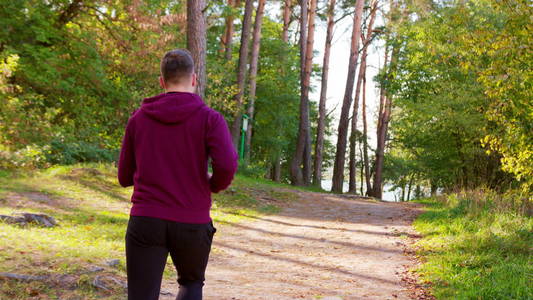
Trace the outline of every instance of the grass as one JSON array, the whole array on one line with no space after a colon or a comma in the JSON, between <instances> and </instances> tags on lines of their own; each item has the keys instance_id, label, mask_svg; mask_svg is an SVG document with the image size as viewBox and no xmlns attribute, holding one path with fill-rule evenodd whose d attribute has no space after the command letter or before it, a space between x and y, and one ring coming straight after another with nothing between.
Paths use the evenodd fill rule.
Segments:
<instances>
[{"instance_id":1,"label":"grass","mask_svg":"<svg viewBox=\"0 0 533 300\"><path fill-rule=\"evenodd\" d=\"M533 220L524 207L530 207L531 199L524 198L513 205L511 197L498 196L493 193L477 191L422 201L428 209L414 223L415 228L425 237L417 243L419 254L424 262L417 271L421 276L421 280L431 285L436 299L533 299L533 269L531 260L533 247Z\"/></svg>"},{"instance_id":2,"label":"grass","mask_svg":"<svg viewBox=\"0 0 533 300\"><path fill-rule=\"evenodd\" d=\"M60 226L52 228L47 228L31 225L21 226L0 222L0 272L9 272L30 275L38 275L51 274L68 275L72 278L67 286L63 283L21 282L10 280L0 280L0 299L26 299L33 297L94 299L103 297L109 299L124 299L125 295L118 286L109 292L97 290L91 284L96 275L108 275L125 280L124 238L130 205L131 188L124 189L119 186L116 180L116 169L110 164L85 164L70 166L58 166L43 170L28 172L11 172L1 171L0 176L0 214L8 215L19 212L36 212L49 214L59 222ZM283 203L294 199L298 196L286 188L289 186L238 176L228 191L213 195L214 201L212 215L215 222L228 223L238 222L250 217L278 212ZM175 278L175 273L170 258L164 276L168 279ZM86 273L91 266L103 266L105 270L98 273ZM109 267L104 263L111 259L120 259L119 266Z\"/></svg>"}]
</instances>

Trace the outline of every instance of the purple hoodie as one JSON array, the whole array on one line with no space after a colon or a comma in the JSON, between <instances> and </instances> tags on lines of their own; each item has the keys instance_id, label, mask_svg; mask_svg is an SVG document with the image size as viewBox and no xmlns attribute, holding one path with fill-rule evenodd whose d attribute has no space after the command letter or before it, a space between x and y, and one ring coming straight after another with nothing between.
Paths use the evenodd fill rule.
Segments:
<instances>
[{"instance_id":1,"label":"purple hoodie","mask_svg":"<svg viewBox=\"0 0 533 300\"><path fill-rule=\"evenodd\" d=\"M233 145L227 125L222 115L204 104L201 98L196 94L183 92L172 92L144 99L141 108L135 112L128 121L120 155L118 170L118 181L124 187L134 185L134 190L131 200L133 204L130 214L134 216L147 216L179 222L200 224L210 222L211 192L218 192L228 187L232 180L237 168L237 155ZM213 174L209 179L208 170L208 156L211 160Z\"/></svg>"}]
</instances>

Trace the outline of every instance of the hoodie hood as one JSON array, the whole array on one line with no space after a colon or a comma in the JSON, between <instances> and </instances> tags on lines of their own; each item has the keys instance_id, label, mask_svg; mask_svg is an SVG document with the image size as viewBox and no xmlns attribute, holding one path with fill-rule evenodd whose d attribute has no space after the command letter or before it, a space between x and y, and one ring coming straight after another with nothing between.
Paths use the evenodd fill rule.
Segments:
<instances>
[{"instance_id":1,"label":"hoodie hood","mask_svg":"<svg viewBox=\"0 0 533 300\"><path fill-rule=\"evenodd\" d=\"M150 98L145 98L142 103L141 110L151 118L162 123L171 124L176 123L180 123L185 121L205 105L200 97L194 93L180 92L172 92L168 93L164 93Z\"/></svg>"}]
</instances>

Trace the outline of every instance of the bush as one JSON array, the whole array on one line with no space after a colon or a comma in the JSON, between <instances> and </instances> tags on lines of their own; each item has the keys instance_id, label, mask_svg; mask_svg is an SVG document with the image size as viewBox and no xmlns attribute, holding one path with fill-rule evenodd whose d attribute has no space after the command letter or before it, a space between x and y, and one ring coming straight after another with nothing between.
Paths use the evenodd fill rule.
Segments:
<instances>
[{"instance_id":1,"label":"bush","mask_svg":"<svg viewBox=\"0 0 533 300\"><path fill-rule=\"evenodd\" d=\"M96 145L85 142L64 142L60 140L53 140L50 144L49 151L46 152L46 158L48 163L55 164L74 164L80 162L108 162L115 161L118 156L118 150L103 149Z\"/></svg>"}]
</instances>

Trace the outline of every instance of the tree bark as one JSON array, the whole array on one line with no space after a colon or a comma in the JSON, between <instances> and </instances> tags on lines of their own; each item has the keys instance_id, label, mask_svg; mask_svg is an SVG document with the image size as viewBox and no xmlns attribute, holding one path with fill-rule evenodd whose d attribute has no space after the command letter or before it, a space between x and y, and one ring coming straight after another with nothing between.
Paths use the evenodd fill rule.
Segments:
<instances>
[{"instance_id":1,"label":"tree bark","mask_svg":"<svg viewBox=\"0 0 533 300\"><path fill-rule=\"evenodd\" d=\"M332 192L342 193L343 189L344 172L345 156L346 152L347 136L349 124L348 116L352 100L352 95L355 78L356 67L359 51L359 44L361 29L361 20L364 3L364 0L357 0L355 6L355 10L351 42L350 57L348 67L348 74L339 123L338 128L338 134L336 154L333 173L332 186Z\"/></svg>"},{"instance_id":2,"label":"tree bark","mask_svg":"<svg viewBox=\"0 0 533 300\"><path fill-rule=\"evenodd\" d=\"M415 175L413 173L410 177L408 185L407 200L408 201L412 200L411 199L411 195L412 187Z\"/></svg>"},{"instance_id":3,"label":"tree bark","mask_svg":"<svg viewBox=\"0 0 533 300\"><path fill-rule=\"evenodd\" d=\"M367 196L372 189L370 181L370 172L368 154L367 124L366 103L366 68L367 67L363 68L362 97L362 108L363 130L363 143L364 165L365 174L366 190Z\"/></svg>"},{"instance_id":4,"label":"tree bark","mask_svg":"<svg viewBox=\"0 0 533 300\"><path fill-rule=\"evenodd\" d=\"M271 179L276 182L280 182L281 178L281 165L280 156L278 155L272 163L272 177Z\"/></svg>"},{"instance_id":5,"label":"tree bark","mask_svg":"<svg viewBox=\"0 0 533 300\"><path fill-rule=\"evenodd\" d=\"M329 63L334 24L335 8L336 0L330 0L327 13L328 17L327 29L323 62L321 81L321 88L319 104L319 111L315 152L313 185L317 186L321 186L322 174L323 150L325 126L326 105L329 70Z\"/></svg>"},{"instance_id":6,"label":"tree bark","mask_svg":"<svg viewBox=\"0 0 533 300\"><path fill-rule=\"evenodd\" d=\"M356 91L354 100L353 113L351 121L350 149L349 172L349 193L356 193L356 145L357 119L359 98L360 96L360 91L363 75L366 71L366 65L367 51L370 41L371 43L373 25L377 10L377 0L374 0L372 6L370 13L370 18L368 23L366 36L362 38L363 48L356 88Z\"/></svg>"},{"instance_id":7,"label":"tree bark","mask_svg":"<svg viewBox=\"0 0 533 300\"><path fill-rule=\"evenodd\" d=\"M364 169L363 156L362 143L359 143L359 150L361 162L360 165L360 183L361 181L360 190L360 195L364 195L364 187L363 183L364 179Z\"/></svg>"},{"instance_id":8,"label":"tree bark","mask_svg":"<svg viewBox=\"0 0 533 300\"><path fill-rule=\"evenodd\" d=\"M285 0L284 4L283 13L283 24L282 39L286 44L288 41L288 33L290 24L291 6L291 0Z\"/></svg>"},{"instance_id":9,"label":"tree bark","mask_svg":"<svg viewBox=\"0 0 533 300\"><path fill-rule=\"evenodd\" d=\"M246 70L248 62L248 55L251 25L253 10L253 4L254 0L246 0L245 5L245 10L243 20L243 26L241 36L241 42L239 54L239 59L237 77L238 92L235 98L237 109L232 126L232 137L235 148L238 149L241 130L242 112L241 112L244 96L244 91L246 75Z\"/></svg>"},{"instance_id":10,"label":"tree bark","mask_svg":"<svg viewBox=\"0 0 533 300\"><path fill-rule=\"evenodd\" d=\"M224 34L222 38L222 43L224 47L224 55L226 60L231 60L232 56L232 51L234 28L234 16L231 14L226 17L225 24L225 30ZM237 7L240 1L228 0L228 6L232 7L233 8Z\"/></svg>"},{"instance_id":11,"label":"tree bark","mask_svg":"<svg viewBox=\"0 0 533 300\"><path fill-rule=\"evenodd\" d=\"M246 131L245 156L245 161L247 165L250 161L251 149L251 143L253 124L254 111L254 107L256 92L256 79L258 67L258 61L260 49L261 29L263 16L264 12L264 8L266 0L259 0L256 14L253 34L252 51L251 55L250 74L249 78L250 82L249 95L249 102L247 112L249 119L248 126Z\"/></svg>"},{"instance_id":12,"label":"tree bark","mask_svg":"<svg viewBox=\"0 0 533 300\"><path fill-rule=\"evenodd\" d=\"M305 96L306 110L302 115L304 118L306 130L305 129L306 139L303 157L303 176L305 185L310 185L311 183L312 168L311 161L311 133L309 115L309 101L310 79L312 71L314 38L316 9L317 7L317 0L310 0L310 4L308 20L308 30L305 61L305 75L304 82L305 90L302 90L302 94Z\"/></svg>"},{"instance_id":13,"label":"tree bark","mask_svg":"<svg viewBox=\"0 0 533 300\"><path fill-rule=\"evenodd\" d=\"M308 114L308 104L304 95L305 85L304 81L305 75L306 56L307 34L307 21L308 17L307 4L307 0L300 0L301 13L300 20L300 72L301 90L300 113L299 127L298 134L298 138L295 152L290 166L291 182L294 185L303 185L304 183L303 173L301 169L305 149L307 133L306 132L309 124L305 122L305 115Z\"/></svg>"},{"instance_id":14,"label":"tree bark","mask_svg":"<svg viewBox=\"0 0 533 300\"><path fill-rule=\"evenodd\" d=\"M187 0L187 49L191 52L195 66L195 70L197 75L197 93L203 98L205 94L206 80L206 19L205 12L206 4L205 0Z\"/></svg>"}]
</instances>

